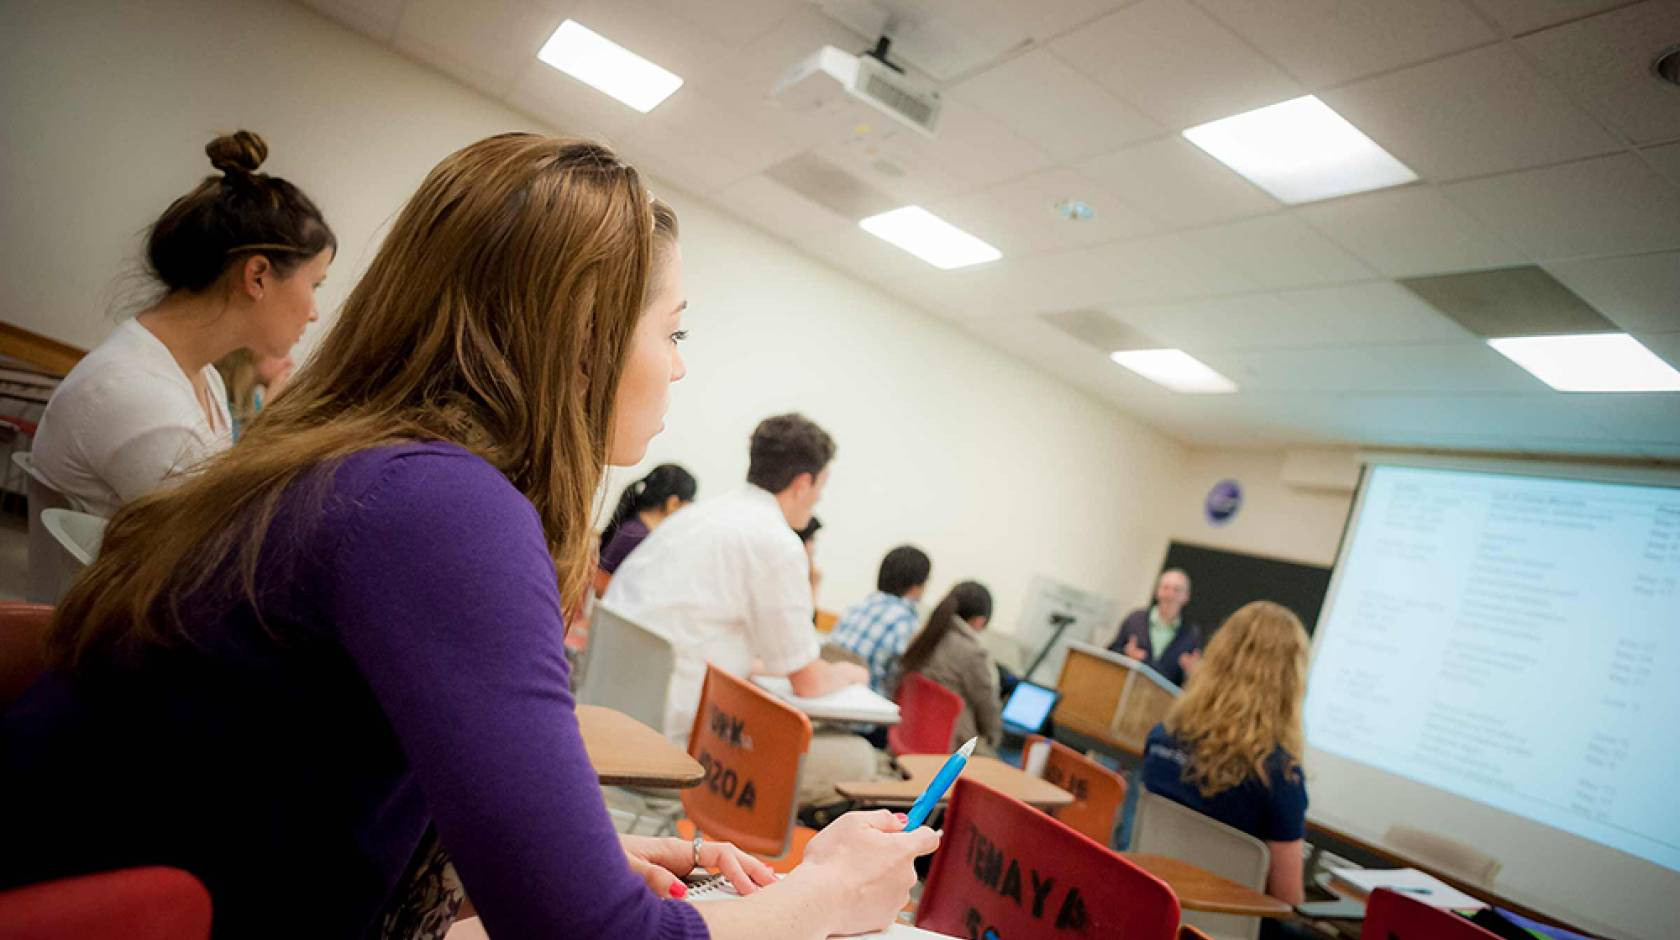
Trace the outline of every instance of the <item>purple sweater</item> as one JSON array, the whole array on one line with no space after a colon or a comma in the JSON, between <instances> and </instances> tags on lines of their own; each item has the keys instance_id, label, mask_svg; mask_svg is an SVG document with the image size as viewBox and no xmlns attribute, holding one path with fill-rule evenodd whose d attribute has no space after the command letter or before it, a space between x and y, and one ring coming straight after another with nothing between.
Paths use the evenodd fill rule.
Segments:
<instances>
[{"instance_id":1,"label":"purple sweater","mask_svg":"<svg viewBox=\"0 0 1680 940\"><path fill-rule=\"evenodd\" d=\"M104 659L73 676L49 675L6 712L0 732L0 887L72 873L151 863L175 865L197 874L212 891L216 937L298 936L359 937L368 932L429 826L434 824L490 934L517 938L704 938L708 932L692 905L657 899L625 862L583 746L570 693L555 572L533 507L492 466L453 445L413 444L362 452L339 465L321 502L290 492L266 540L258 586L266 632L249 604L214 605L204 596L189 598L182 615L197 645Z\"/></svg>"}]
</instances>

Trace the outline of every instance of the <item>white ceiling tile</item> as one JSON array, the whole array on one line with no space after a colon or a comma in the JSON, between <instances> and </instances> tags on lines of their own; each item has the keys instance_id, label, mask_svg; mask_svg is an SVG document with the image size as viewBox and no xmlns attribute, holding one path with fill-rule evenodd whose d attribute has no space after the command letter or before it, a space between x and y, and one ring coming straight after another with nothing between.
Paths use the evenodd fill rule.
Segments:
<instances>
[{"instance_id":1,"label":"white ceiling tile","mask_svg":"<svg viewBox=\"0 0 1680 940\"><path fill-rule=\"evenodd\" d=\"M1314 427L1354 443L1417 446L1443 445L1472 446L1477 439L1499 442L1488 446L1503 449L1521 447L1524 440L1599 442L1612 443L1616 440L1591 409L1569 396L1547 390L1530 394L1354 395L1327 395L1316 393L1279 393L1273 407L1295 411Z\"/></svg>"},{"instance_id":2,"label":"white ceiling tile","mask_svg":"<svg viewBox=\"0 0 1680 940\"><path fill-rule=\"evenodd\" d=\"M954 272L942 271L898 248L864 231L854 224L844 224L828 231L796 240L795 244L813 256L822 259L867 282L882 283L896 279L933 278Z\"/></svg>"},{"instance_id":3,"label":"white ceiling tile","mask_svg":"<svg viewBox=\"0 0 1680 940\"><path fill-rule=\"evenodd\" d=\"M998 183L1048 167L1052 162L1046 154L971 106L953 100L944 108L938 136L931 140L884 115L865 109L855 119L830 128L830 136L819 145L821 156L874 187L908 203L927 205L944 197Z\"/></svg>"},{"instance_id":4,"label":"white ceiling tile","mask_svg":"<svg viewBox=\"0 0 1680 940\"><path fill-rule=\"evenodd\" d=\"M1386 276L1401 277L1510 266L1524 263L1529 259L1428 185L1413 185L1321 202L1294 209L1295 214Z\"/></svg>"},{"instance_id":5,"label":"white ceiling tile","mask_svg":"<svg viewBox=\"0 0 1680 940\"><path fill-rule=\"evenodd\" d=\"M898 135L900 139L914 140L930 159L945 167L950 173L971 186L989 185L1049 167L1053 161L1042 149L977 108L959 101L949 101L942 110L938 132L931 141L912 132Z\"/></svg>"},{"instance_id":6,"label":"white ceiling tile","mask_svg":"<svg viewBox=\"0 0 1680 940\"><path fill-rule=\"evenodd\" d=\"M1095 305L1112 306L1247 292L1259 288L1258 282L1239 267L1212 255L1181 233L1148 237L1088 250L1090 269L1086 274L1102 287L1102 298L1094 301Z\"/></svg>"},{"instance_id":7,"label":"white ceiling tile","mask_svg":"<svg viewBox=\"0 0 1680 940\"><path fill-rule=\"evenodd\" d=\"M1553 260L1645 252L1680 246L1680 193L1632 154L1621 154L1565 165L1452 184L1442 189L1447 197L1483 221L1498 234L1539 260Z\"/></svg>"},{"instance_id":8,"label":"white ceiling tile","mask_svg":"<svg viewBox=\"0 0 1680 940\"><path fill-rule=\"evenodd\" d=\"M1650 65L1657 55L1680 40L1680 4L1670 0L1649 1L1529 35L1518 41L1519 49L1539 63L1540 68L1594 112L1636 143L1665 140L1680 136L1680 89L1657 78Z\"/></svg>"},{"instance_id":9,"label":"white ceiling tile","mask_svg":"<svg viewBox=\"0 0 1680 940\"><path fill-rule=\"evenodd\" d=\"M1438 344L1474 340L1468 332L1411 292L1390 281L1372 281L1362 283L1280 292L1276 296L1288 310L1288 316L1280 320L1280 330L1296 335L1306 334L1312 345L1348 345L1381 346L1395 344Z\"/></svg>"},{"instance_id":10,"label":"white ceiling tile","mask_svg":"<svg viewBox=\"0 0 1680 940\"><path fill-rule=\"evenodd\" d=\"M706 86L717 74L730 70L736 54L733 47L692 26L688 20L674 16L649 0L580 0L569 15L586 27L619 45L683 78L686 86Z\"/></svg>"},{"instance_id":11,"label":"white ceiling tile","mask_svg":"<svg viewBox=\"0 0 1680 940\"><path fill-rule=\"evenodd\" d=\"M1324 87L1497 41L1501 36L1459 0L1408 0L1402 3L1361 0L1200 0L1200 5L1311 88Z\"/></svg>"},{"instance_id":12,"label":"white ceiling tile","mask_svg":"<svg viewBox=\"0 0 1680 940\"><path fill-rule=\"evenodd\" d=\"M649 6L705 34L707 38L731 48L741 48L774 29L785 18L798 11L804 4L799 0L705 0L704 4L689 0L645 0Z\"/></svg>"},{"instance_id":13,"label":"white ceiling tile","mask_svg":"<svg viewBox=\"0 0 1680 940\"><path fill-rule=\"evenodd\" d=\"M1321 348L1326 356L1337 355L1330 347L1374 347L1403 344L1473 343L1473 337L1408 291L1387 280L1322 288L1213 298L1174 304L1123 308L1110 313L1116 319L1152 337L1188 350L1241 350L1287 348Z\"/></svg>"},{"instance_id":14,"label":"white ceiling tile","mask_svg":"<svg viewBox=\"0 0 1680 940\"><path fill-rule=\"evenodd\" d=\"M1059 57L1132 103L1173 132L1301 95L1300 85L1220 24L1184 0L1143 0L1055 40L1050 46Z\"/></svg>"},{"instance_id":15,"label":"white ceiling tile","mask_svg":"<svg viewBox=\"0 0 1680 940\"><path fill-rule=\"evenodd\" d=\"M1531 31L1593 15L1605 10L1625 5L1635 0L1469 0L1476 6L1500 23L1511 35L1520 35Z\"/></svg>"},{"instance_id":16,"label":"white ceiling tile","mask_svg":"<svg viewBox=\"0 0 1680 940\"><path fill-rule=\"evenodd\" d=\"M388 42L395 34L406 0L302 0L310 7L332 19L383 42Z\"/></svg>"},{"instance_id":17,"label":"white ceiling tile","mask_svg":"<svg viewBox=\"0 0 1680 940\"><path fill-rule=\"evenodd\" d=\"M1267 288L1295 287L1369 279L1375 275L1373 270L1292 215L1277 213L1186 232L1193 243L1212 256L1228 263L1247 274L1255 282Z\"/></svg>"},{"instance_id":18,"label":"white ceiling tile","mask_svg":"<svg viewBox=\"0 0 1680 940\"><path fill-rule=\"evenodd\" d=\"M1075 171L1060 169L1037 173L972 194L936 203L930 209L937 215L994 245L1006 255L1062 251L1153 233L1161 226ZM1057 213L1056 204L1071 198L1081 200L1093 209L1095 217L1084 220L1068 220Z\"/></svg>"},{"instance_id":19,"label":"white ceiling tile","mask_svg":"<svg viewBox=\"0 0 1680 940\"><path fill-rule=\"evenodd\" d=\"M1666 332L1664 333L1640 333L1635 337L1649 349L1675 367L1680 369L1680 332Z\"/></svg>"},{"instance_id":20,"label":"white ceiling tile","mask_svg":"<svg viewBox=\"0 0 1680 940\"><path fill-rule=\"evenodd\" d=\"M1586 411L1610 434L1621 441L1669 445L1680 444L1680 393L1630 393L1574 394L1562 396L1571 400L1572 406Z\"/></svg>"},{"instance_id":21,"label":"white ceiling tile","mask_svg":"<svg viewBox=\"0 0 1680 940\"><path fill-rule=\"evenodd\" d=\"M1526 62L1505 46L1491 46L1376 77L1320 94L1325 102L1396 157L1428 180L1448 180L1542 165L1610 152L1621 145L1561 92L1540 78Z\"/></svg>"},{"instance_id":22,"label":"white ceiling tile","mask_svg":"<svg viewBox=\"0 0 1680 940\"><path fill-rule=\"evenodd\" d=\"M1680 330L1680 252L1666 252L1615 258L1551 263L1542 266L1554 277L1623 329L1631 332Z\"/></svg>"},{"instance_id":23,"label":"white ceiling tile","mask_svg":"<svg viewBox=\"0 0 1680 940\"><path fill-rule=\"evenodd\" d=\"M951 88L948 97L977 107L1036 144L1054 158L1065 161L1118 149L1135 141L1160 135L1165 129L1054 56L1049 50L1040 48L985 71Z\"/></svg>"},{"instance_id":24,"label":"white ceiling tile","mask_svg":"<svg viewBox=\"0 0 1680 940\"><path fill-rule=\"evenodd\" d=\"M470 5L449 0L407 0L394 40L396 47L434 65L496 98L506 94L518 74L534 60L537 53L566 16L561 8L537 5L521 0L481 0Z\"/></svg>"},{"instance_id":25,"label":"white ceiling tile","mask_svg":"<svg viewBox=\"0 0 1680 940\"><path fill-rule=\"evenodd\" d=\"M1107 263L1095 253L1106 248L1013 258L969 268L941 272L928 268L929 274L895 280L886 286L894 293L929 310L958 319L1031 316L1036 314L1098 307L1113 302L1124 290L1127 270Z\"/></svg>"},{"instance_id":26,"label":"white ceiling tile","mask_svg":"<svg viewBox=\"0 0 1680 940\"><path fill-rule=\"evenodd\" d=\"M1308 345L1311 327L1289 322L1292 311L1277 296L1267 293L1249 293L1171 303L1121 307L1107 311L1113 319L1169 346L1193 352L1253 349L1282 345Z\"/></svg>"},{"instance_id":27,"label":"white ceiling tile","mask_svg":"<svg viewBox=\"0 0 1680 940\"><path fill-rule=\"evenodd\" d=\"M1078 169L1118 195L1174 228L1190 227L1273 211L1281 207L1280 203L1177 135L1078 162Z\"/></svg>"},{"instance_id":28,"label":"white ceiling tile","mask_svg":"<svg viewBox=\"0 0 1680 940\"><path fill-rule=\"evenodd\" d=\"M1533 392L1545 388L1539 381L1484 344L1466 343L1442 346L1408 346L1304 350L1290 349L1208 353L1204 360L1245 389L1260 391L1300 391L1371 394L1404 393L1452 394L1474 393Z\"/></svg>"},{"instance_id":29,"label":"white ceiling tile","mask_svg":"<svg viewBox=\"0 0 1680 940\"><path fill-rule=\"evenodd\" d=\"M707 161L717 166L711 174L719 186L742 179L804 150L802 143L782 136L778 131L731 104L716 99L698 89L681 88L657 108L638 121L624 148L637 155L658 153L670 159Z\"/></svg>"},{"instance_id":30,"label":"white ceiling tile","mask_svg":"<svg viewBox=\"0 0 1680 940\"><path fill-rule=\"evenodd\" d=\"M807 238L819 232L834 230L848 221L827 208L809 200L780 183L761 175L754 175L717 192L715 201L729 211L791 241Z\"/></svg>"},{"instance_id":31,"label":"white ceiling tile","mask_svg":"<svg viewBox=\"0 0 1680 940\"><path fill-rule=\"evenodd\" d=\"M1680 187L1680 142L1662 146L1643 149L1640 153L1649 163L1676 185Z\"/></svg>"},{"instance_id":32,"label":"white ceiling tile","mask_svg":"<svg viewBox=\"0 0 1680 940\"><path fill-rule=\"evenodd\" d=\"M542 63L533 61L519 75L505 99L512 106L548 123L561 133L599 139L615 146L622 144L643 115L606 95Z\"/></svg>"}]
</instances>

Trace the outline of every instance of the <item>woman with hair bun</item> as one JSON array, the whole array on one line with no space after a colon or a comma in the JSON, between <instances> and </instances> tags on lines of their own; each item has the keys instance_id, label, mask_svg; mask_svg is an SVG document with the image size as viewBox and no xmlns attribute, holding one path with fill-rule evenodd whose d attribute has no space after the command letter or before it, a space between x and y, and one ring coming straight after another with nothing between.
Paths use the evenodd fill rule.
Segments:
<instances>
[{"instance_id":1,"label":"woman with hair bun","mask_svg":"<svg viewBox=\"0 0 1680 940\"><path fill-rule=\"evenodd\" d=\"M238 349L247 349L258 356L285 357L317 315L314 295L335 255L336 239L315 204L291 182L258 172L268 148L259 135L245 130L212 141L204 148L216 173L173 202L150 227L146 247L147 269L161 287L161 297L115 331L71 370L50 399L33 446L35 469L79 509L108 518L123 505L155 489L166 478L230 447L233 439L226 388L213 363Z\"/></svg>"}]
</instances>

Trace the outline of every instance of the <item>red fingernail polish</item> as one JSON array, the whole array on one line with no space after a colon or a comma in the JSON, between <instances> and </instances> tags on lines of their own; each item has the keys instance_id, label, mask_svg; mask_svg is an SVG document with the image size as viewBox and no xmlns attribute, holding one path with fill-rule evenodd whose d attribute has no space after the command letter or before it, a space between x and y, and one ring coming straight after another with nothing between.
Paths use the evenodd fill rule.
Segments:
<instances>
[{"instance_id":1,"label":"red fingernail polish","mask_svg":"<svg viewBox=\"0 0 1680 940\"><path fill-rule=\"evenodd\" d=\"M687 890L686 885L681 882L676 882L671 887L669 893L670 897L674 899L682 899L686 896Z\"/></svg>"}]
</instances>

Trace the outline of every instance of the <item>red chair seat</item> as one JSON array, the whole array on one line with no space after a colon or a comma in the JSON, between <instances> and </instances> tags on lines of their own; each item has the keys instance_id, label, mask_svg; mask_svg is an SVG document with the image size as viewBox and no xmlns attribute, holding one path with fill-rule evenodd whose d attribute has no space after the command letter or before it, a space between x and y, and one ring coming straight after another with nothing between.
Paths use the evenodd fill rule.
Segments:
<instances>
[{"instance_id":1,"label":"red chair seat","mask_svg":"<svg viewBox=\"0 0 1680 940\"><path fill-rule=\"evenodd\" d=\"M141 867L56 880L0 892L0 933L10 940L208 940L211 928L211 901L208 891L193 875L178 869L163 867Z\"/></svg>"}]
</instances>

